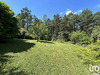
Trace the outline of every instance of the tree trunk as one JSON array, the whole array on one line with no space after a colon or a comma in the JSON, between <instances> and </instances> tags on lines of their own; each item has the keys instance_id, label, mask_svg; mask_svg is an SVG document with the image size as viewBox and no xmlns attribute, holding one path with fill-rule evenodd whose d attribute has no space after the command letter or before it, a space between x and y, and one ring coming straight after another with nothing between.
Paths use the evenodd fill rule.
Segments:
<instances>
[{"instance_id":1,"label":"tree trunk","mask_svg":"<svg viewBox=\"0 0 100 75\"><path fill-rule=\"evenodd\" d=\"M27 17L27 32L28 30L28 15Z\"/></svg>"}]
</instances>

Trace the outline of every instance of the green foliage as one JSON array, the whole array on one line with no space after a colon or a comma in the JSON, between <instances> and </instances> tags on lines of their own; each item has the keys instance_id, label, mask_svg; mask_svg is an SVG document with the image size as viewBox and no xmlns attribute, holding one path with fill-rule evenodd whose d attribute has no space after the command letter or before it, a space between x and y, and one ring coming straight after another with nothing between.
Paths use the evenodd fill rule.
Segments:
<instances>
[{"instance_id":1,"label":"green foliage","mask_svg":"<svg viewBox=\"0 0 100 75\"><path fill-rule=\"evenodd\" d=\"M61 40L68 41L70 40L70 33L74 32L72 31L76 32L75 31L80 30L80 31L84 31L87 33L83 33L85 35L82 35L82 32L81 34L78 34L77 31L73 37L76 36L74 37L78 36L76 37L78 38L73 38L71 36L71 39L73 39L74 42L72 43L75 43L86 44L86 45L90 43L91 42L88 36L88 35L90 36L94 27L97 26L98 22L99 24L99 16L100 12L98 12L95 14L94 15L90 9L87 9L83 10L81 14L79 14L69 13L68 15L64 15L64 17L62 17L58 14L54 15L54 19L50 20L49 17L48 19L46 14L44 15L42 20L38 19L35 15L33 16L31 15L31 11L29 10L26 7L24 8L21 10L21 14L18 14L17 17L19 21L20 26L26 29L27 27L27 31L32 35L34 35L33 37L35 38L33 39L49 40ZM74 40L76 39L76 41ZM79 39L80 38L82 39Z\"/></svg>"},{"instance_id":2,"label":"green foliage","mask_svg":"<svg viewBox=\"0 0 100 75\"><path fill-rule=\"evenodd\" d=\"M0 39L7 39L15 37L15 35L16 35L18 31L18 27L17 23L18 23L17 19L14 17L14 13L10 8L10 6L9 6L4 3L0 1Z\"/></svg>"},{"instance_id":3,"label":"green foliage","mask_svg":"<svg viewBox=\"0 0 100 75\"><path fill-rule=\"evenodd\" d=\"M17 38L22 39L33 39L32 33L31 35L26 29L22 28L20 28L19 31L18 35L17 33Z\"/></svg>"},{"instance_id":4,"label":"green foliage","mask_svg":"<svg viewBox=\"0 0 100 75\"><path fill-rule=\"evenodd\" d=\"M18 28L17 28L18 26L16 24L18 24L20 28L19 33L18 35L24 38L26 38L26 37L29 38L29 37L33 37L34 39L37 39L40 40L41 39L41 40L55 40L56 41L56 40L64 40L64 41L69 41L71 39L71 40L73 43L78 43L82 45L84 44L87 45L87 44L90 44L92 42L90 41L89 37L91 35L92 41L94 41L97 40L97 38L99 38L100 35L99 35L99 32L98 32L99 30L93 30L94 26L96 26L94 23L99 23L99 14L100 14L100 12L98 12L95 14L92 13L92 11L90 9L83 10L83 12L82 13L78 15L78 14L70 13L68 15L64 15L64 17L60 17L60 15L59 14L54 15L54 19L52 20L49 19L49 18L48 19L46 14L43 16L43 20L38 19L35 15L33 16L33 15L31 15L31 10L28 10L28 8L26 7L21 10L21 13L18 14L18 15L16 16L16 18L13 17L14 15L13 11L10 9L10 7L8 6L7 7L5 6L6 4L2 2L1 2L1 5L3 5L4 4L4 6L1 6L0 10L2 10L0 14L1 14L1 17L2 15L5 15L2 17L2 19L0 19L0 27L1 29L0 29L0 35L1 37L0 38L3 38L5 33L6 38L9 38L16 34L18 30ZM4 10L6 10L7 11L7 13L6 12L3 13ZM2 26L4 26L5 27L5 31ZM72 33L70 38L70 33ZM81 30L78 32L77 30ZM6 7L3 9L3 7ZM8 14L11 14L8 16ZM13 21L10 20L13 19ZM10 25L11 27L8 27ZM92 32L92 35L91 35L91 32ZM7 20L7 22L5 22ZM17 22L17 20L19 21ZM8 30L7 28L9 28ZM92 30L94 31L92 32ZM80 31L82 31L81 33ZM1 32L3 32L2 34ZM96 33L97 31L98 33ZM5 17L7 17L5 18ZM8 18L8 17L10 17ZM18 18L16 19L16 18ZM8 19L10 19L8 20ZM22 28L24 28L22 29ZM14 32L14 31L16 31ZM84 32L84 31L86 31ZM85 33L85 32L87 32ZM8 9L9 9L9 10ZM10 11L11 10L11 11ZM13 18L12 17L13 17ZM4 26L5 25L5 26ZM15 26L16 26L16 27ZM74 31L74 32L73 32ZM73 33L72 32L73 32ZM12 34L13 33L13 34ZM14 33L15 33L15 34ZM10 35L11 34L11 35ZM88 35L89 35L89 36Z\"/></svg>"},{"instance_id":5,"label":"green foliage","mask_svg":"<svg viewBox=\"0 0 100 75\"><path fill-rule=\"evenodd\" d=\"M91 37L92 41L93 42L97 42L95 41L100 40L100 26L96 28L92 31Z\"/></svg>"},{"instance_id":6,"label":"green foliage","mask_svg":"<svg viewBox=\"0 0 100 75\"><path fill-rule=\"evenodd\" d=\"M71 19L72 21L72 18L73 14L71 12L69 15L65 15L61 20L61 25L60 23L59 30L60 30L58 34L59 34L58 37L58 39L62 39L66 41L69 39L69 35L73 30L73 25Z\"/></svg>"},{"instance_id":7,"label":"green foliage","mask_svg":"<svg viewBox=\"0 0 100 75\"><path fill-rule=\"evenodd\" d=\"M64 43L66 41L62 39L57 39L56 42L60 43Z\"/></svg>"},{"instance_id":8,"label":"green foliage","mask_svg":"<svg viewBox=\"0 0 100 75\"><path fill-rule=\"evenodd\" d=\"M98 40L97 43L89 45L83 48L82 46L82 48L78 48L76 52L79 57L81 58L84 63L88 63L91 64L89 63L93 64L100 63L100 40Z\"/></svg>"},{"instance_id":9,"label":"green foliage","mask_svg":"<svg viewBox=\"0 0 100 75\"><path fill-rule=\"evenodd\" d=\"M100 12L96 12L98 13L95 13L93 19L96 23L100 23Z\"/></svg>"},{"instance_id":10,"label":"green foliage","mask_svg":"<svg viewBox=\"0 0 100 75\"><path fill-rule=\"evenodd\" d=\"M54 33L52 36L52 41L56 41L57 39L56 40L56 35Z\"/></svg>"},{"instance_id":11,"label":"green foliage","mask_svg":"<svg viewBox=\"0 0 100 75\"><path fill-rule=\"evenodd\" d=\"M41 40L47 40L48 29L47 29L45 25L41 24L40 25L38 24L35 25L34 22L32 27L33 29L33 37L34 35L37 40L43 39Z\"/></svg>"},{"instance_id":12,"label":"green foliage","mask_svg":"<svg viewBox=\"0 0 100 75\"><path fill-rule=\"evenodd\" d=\"M18 20L20 28L21 27L27 29L28 32L29 30L32 22L33 16L32 18L31 11L26 7L24 8L22 8L21 13L19 13L16 17Z\"/></svg>"},{"instance_id":13,"label":"green foliage","mask_svg":"<svg viewBox=\"0 0 100 75\"><path fill-rule=\"evenodd\" d=\"M80 40L79 44L80 44L85 46L91 43L91 41L90 37L86 34L85 35L84 34Z\"/></svg>"},{"instance_id":14,"label":"green foliage","mask_svg":"<svg viewBox=\"0 0 100 75\"><path fill-rule=\"evenodd\" d=\"M74 43L79 43L79 42L82 37L82 35L80 31L75 31L77 32L72 32L70 35L70 39L72 42L72 43L76 44Z\"/></svg>"},{"instance_id":15,"label":"green foliage","mask_svg":"<svg viewBox=\"0 0 100 75\"><path fill-rule=\"evenodd\" d=\"M57 40L58 35L60 31L60 27L59 29L60 25L61 18L59 14L56 15L54 15L54 20L53 18L52 24L53 30L52 28L53 32L53 35L56 37L52 37L56 40Z\"/></svg>"},{"instance_id":16,"label":"green foliage","mask_svg":"<svg viewBox=\"0 0 100 75\"><path fill-rule=\"evenodd\" d=\"M86 9L85 11L84 9L80 15L80 28L83 32L83 30L89 34L92 32L90 31L94 28L90 25L93 25L93 15L91 10L90 9Z\"/></svg>"},{"instance_id":17,"label":"green foliage","mask_svg":"<svg viewBox=\"0 0 100 75\"><path fill-rule=\"evenodd\" d=\"M75 31L77 32L72 32L70 35L70 40L73 41L71 42L75 44L78 43L82 45L86 45L91 43L89 36L83 31L82 32L80 31Z\"/></svg>"}]
</instances>

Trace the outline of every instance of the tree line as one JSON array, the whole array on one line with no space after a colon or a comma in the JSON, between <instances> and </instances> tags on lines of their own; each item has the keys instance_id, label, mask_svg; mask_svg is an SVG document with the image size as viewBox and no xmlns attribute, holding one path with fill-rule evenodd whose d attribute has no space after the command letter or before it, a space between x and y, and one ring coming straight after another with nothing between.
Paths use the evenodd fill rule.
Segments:
<instances>
[{"instance_id":1,"label":"tree line","mask_svg":"<svg viewBox=\"0 0 100 75\"><path fill-rule=\"evenodd\" d=\"M21 13L20 13L15 17L14 18L14 13L10 8L10 7L5 4L6 3L0 2L0 39L5 38L10 38L16 34L16 38L27 39L44 40L50 40L48 41L55 40L53 41L60 40L67 41L71 40L70 36L72 32L81 31L79 32L83 31L89 36L91 36L93 29L100 25L100 12L98 12L94 14L93 14L91 10L87 8L88 9L83 10L81 14L76 14L72 13L72 12L67 15L65 14L64 16L60 16L59 14L54 15L54 18L52 19L48 18L46 14L45 15L44 14L42 19L39 19L35 16L37 15L32 15L31 10L30 11L27 7L23 8L22 7Z\"/></svg>"},{"instance_id":2,"label":"tree line","mask_svg":"<svg viewBox=\"0 0 100 75\"><path fill-rule=\"evenodd\" d=\"M93 29L100 25L100 12L98 12L94 14L93 14L91 10L87 8L88 9L83 10L81 14L78 14L70 13L67 15L65 14L64 16L60 16L59 14L54 15L54 18L52 19L48 18L46 14L44 15L42 20L37 18L36 16L31 14L31 10L27 10L29 9L26 7L22 9L21 12L22 13L20 13L16 16L19 21L19 23L20 27L25 29L27 31L26 34L28 31L28 34L33 36L34 39L49 40L55 40L59 39L67 41L70 40L70 36L69 38L70 33L72 33L74 31L81 30L79 31L84 31L90 36L92 32ZM23 36L25 36L24 34Z\"/></svg>"}]
</instances>

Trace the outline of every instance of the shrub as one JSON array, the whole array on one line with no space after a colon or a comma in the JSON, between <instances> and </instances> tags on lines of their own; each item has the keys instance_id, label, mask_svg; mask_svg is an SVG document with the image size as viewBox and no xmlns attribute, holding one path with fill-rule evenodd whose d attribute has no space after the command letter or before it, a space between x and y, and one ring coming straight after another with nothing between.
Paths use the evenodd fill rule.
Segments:
<instances>
[{"instance_id":1,"label":"shrub","mask_svg":"<svg viewBox=\"0 0 100 75\"><path fill-rule=\"evenodd\" d=\"M53 34L52 37L52 41L56 41L56 37L57 38L55 34Z\"/></svg>"},{"instance_id":2,"label":"shrub","mask_svg":"<svg viewBox=\"0 0 100 75\"><path fill-rule=\"evenodd\" d=\"M87 63L91 64L89 63L93 64L100 63L100 40L98 41L97 42L97 43L92 44L85 47L79 48L76 50L77 55L82 59L82 62Z\"/></svg>"},{"instance_id":3,"label":"shrub","mask_svg":"<svg viewBox=\"0 0 100 75\"><path fill-rule=\"evenodd\" d=\"M32 35L26 30L24 28L20 28L19 31L18 36L17 34L17 38L24 39L33 39Z\"/></svg>"},{"instance_id":4,"label":"shrub","mask_svg":"<svg viewBox=\"0 0 100 75\"><path fill-rule=\"evenodd\" d=\"M74 44L79 42L80 38L82 38L81 33L80 35L80 31L75 31L77 32L72 32L70 36L70 40L71 40L73 44L74 42Z\"/></svg>"},{"instance_id":5,"label":"shrub","mask_svg":"<svg viewBox=\"0 0 100 75\"><path fill-rule=\"evenodd\" d=\"M79 44L86 46L87 45L91 43L91 40L88 35L84 35L86 36L83 36L80 40Z\"/></svg>"},{"instance_id":6,"label":"shrub","mask_svg":"<svg viewBox=\"0 0 100 75\"><path fill-rule=\"evenodd\" d=\"M25 39L33 39L33 35L28 32L26 32L25 37Z\"/></svg>"},{"instance_id":7,"label":"shrub","mask_svg":"<svg viewBox=\"0 0 100 75\"><path fill-rule=\"evenodd\" d=\"M75 44L78 43L82 45L84 44L88 45L86 44L90 44L90 42L91 42L89 37L84 31L80 32L82 31L75 31L77 32L72 32L70 35L70 39L74 45Z\"/></svg>"},{"instance_id":8,"label":"shrub","mask_svg":"<svg viewBox=\"0 0 100 75\"><path fill-rule=\"evenodd\" d=\"M57 39L56 42L60 43L64 43L66 41L62 39Z\"/></svg>"},{"instance_id":9,"label":"shrub","mask_svg":"<svg viewBox=\"0 0 100 75\"><path fill-rule=\"evenodd\" d=\"M100 26L96 28L92 31L91 37L92 41L93 42L97 42L95 41L100 40Z\"/></svg>"}]
</instances>

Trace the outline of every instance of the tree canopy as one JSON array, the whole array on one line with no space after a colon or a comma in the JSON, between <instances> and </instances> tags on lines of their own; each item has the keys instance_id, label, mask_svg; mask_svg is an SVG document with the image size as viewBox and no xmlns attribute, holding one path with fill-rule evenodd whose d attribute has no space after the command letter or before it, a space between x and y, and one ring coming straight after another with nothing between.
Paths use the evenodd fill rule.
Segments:
<instances>
[{"instance_id":1,"label":"tree canopy","mask_svg":"<svg viewBox=\"0 0 100 75\"><path fill-rule=\"evenodd\" d=\"M66 41L70 40L70 35L71 33L79 30L82 31L87 32L85 33L89 36L91 36L91 34L94 28L97 28L100 24L100 12L98 12L94 14L93 14L91 10L87 8L88 9L83 10L81 14L77 14L73 13L72 12L66 15L66 14L63 16L58 15L60 14L55 14L53 19L47 18L49 17L45 14L44 14L42 19L39 19L36 15L32 15L31 12L32 11L27 8L28 7L22 8L21 13L19 13L15 18L14 16L14 12L9 8L11 7L5 4L7 3L1 2L0 3L0 39L5 38L11 38L15 36L17 33L18 38L20 37L24 39L24 38L28 37L28 38L30 37L34 39L41 40L56 40L60 39ZM18 27L20 28L18 31ZM19 34L18 32L19 30Z\"/></svg>"},{"instance_id":2,"label":"tree canopy","mask_svg":"<svg viewBox=\"0 0 100 75\"><path fill-rule=\"evenodd\" d=\"M0 3L0 39L6 39L14 37L17 33L18 31L18 27L17 23L19 22L17 20L14 16L14 12L9 8L11 7L5 4L7 3L1 2Z\"/></svg>"}]
</instances>

